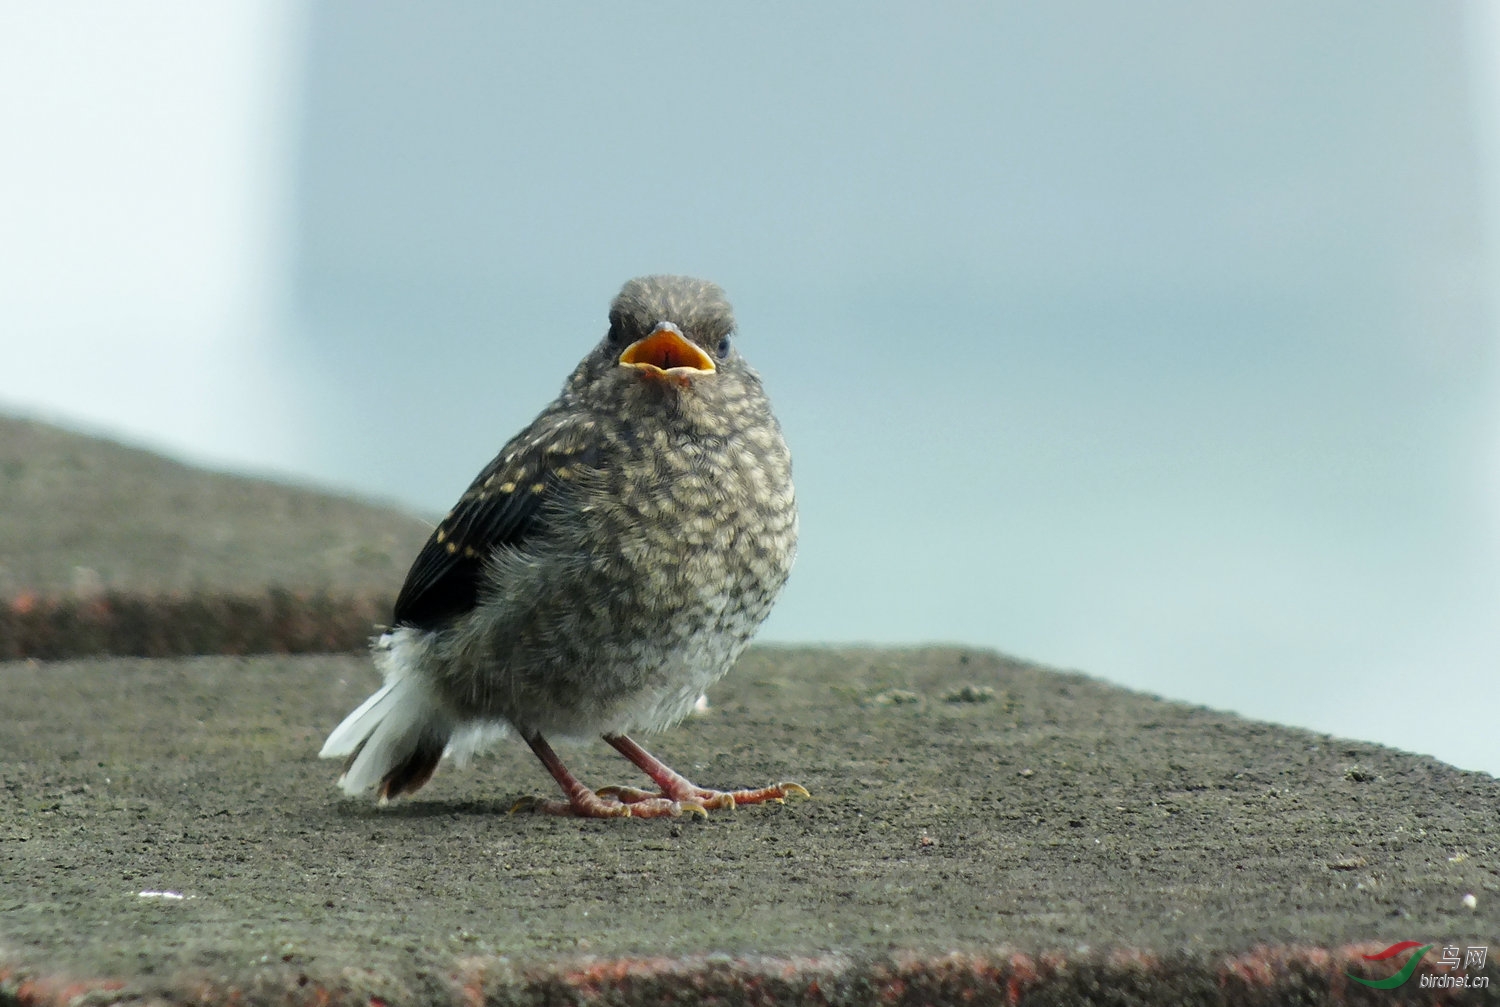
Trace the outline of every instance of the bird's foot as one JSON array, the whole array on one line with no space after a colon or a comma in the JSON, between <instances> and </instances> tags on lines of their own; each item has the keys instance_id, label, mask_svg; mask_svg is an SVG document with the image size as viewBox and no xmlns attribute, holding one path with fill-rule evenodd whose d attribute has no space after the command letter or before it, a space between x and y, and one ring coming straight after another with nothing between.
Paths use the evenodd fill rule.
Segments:
<instances>
[{"instance_id":1,"label":"bird's foot","mask_svg":"<svg viewBox=\"0 0 1500 1007\"><path fill-rule=\"evenodd\" d=\"M669 767L624 735L604 735L605 740L652 779L661 790L657 793L624 787L607 787L598 791L597 795L629 804L665 799L681 803L694 802L707 809L732 809L739 805L771 802L784 803L788 796L810 797L809 792L799 784L787 782L756 789L721 791L699 787Z\"/></svg>"},{"instance_id":2,"label":"bird's foot","mask_svg":"<svg viewBox=\"0 0 1500 1007\"><path fill-rule=\"evenodd\" d=\"M793 796L810 799L811 795L807 789L794 782L784 781L773 785L756 789L733 791L725 794L739 804L751 804L771 802L778 803L785 803L786 798Z\"/></svg>"},{"instance_id":3,"label":"bird's foot","mask_svg":"<svg viewBox=\"0 0 1500 1007\"><path fill-rule=\"evenodd\" d=\"M539 733L527 741L564 792L568 800L560 801L531 797L523 798L512 807L511 812L528 811L559 816L587 818L644 818L677 817L685 813L707 814L703 806L693 799L680 800L661 795L643 795L643 799L627 802L614 797L604 791L596 793L585 786L567 770Z\"/></svg>"},{"instance_id":4,"label":"bird's foot","mask_svg":"<svg viewBox=\"0 0 1500 1007\"><path fill-rule=\"evenodd\" d=\"M596 818L636 817L640 818L677 817L685 813L708 815L703 806L695 801L676 801L657 795L643 794L641 800L625 801L614 798L603 791L596 793L585 791L565 801L549 800L533 796L523 797L510 809L512 813L527 811L565 817Z\"/></svg>"},{"instance_id":5,"label":"bird's foot","mask_svg":"<svg viewBox=\"0 0 1500 1007\"><path fill-rule=\"evenodd\" d=\"M740 805L774 802L783 804L788 796L810 797L809 792L799 784L786 782L762 788L731 791L721 791L699 787L684 780L682 786L673 786L657 793L621 786L609 786L596 791L597 796L618 801L629 806L665 799L679 803L685 810L694 808L708 810L732 810Z\"/></svg>"},{"instance_id":6,"label":"bird's foot","mask_svg":"<svg viewBox=\"0 0 1500 1007\"><path fill-rule=\"evenodd\" d=\"M732 810L738 805L771 802L783 803L788 796L810 797L809 792L799 784L786 782L758 789L720 791L699 787L662 763L624 735L605 735L605 740L646 773L661 790L654 792L619 785L591 791L569 772L538 732L527 742L566 795L566 801L548 800L535 797L523 798L512 807L511 812L528 811L567 817L608 818L638 817L642 818L677 817L687 813L706 816L710 809Z\"/></svg>"}]
</instances>

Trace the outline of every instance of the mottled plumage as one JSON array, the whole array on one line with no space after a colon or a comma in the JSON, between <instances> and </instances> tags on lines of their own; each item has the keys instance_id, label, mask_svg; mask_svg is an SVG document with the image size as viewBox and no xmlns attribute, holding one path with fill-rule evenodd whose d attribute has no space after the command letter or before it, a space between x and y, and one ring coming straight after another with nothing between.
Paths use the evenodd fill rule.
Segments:
<instances>
[{"instance_id":1,"label":"mottled plumage","mask_svg":"<svg viewBox=\"0 0 1500 1007\"><path fill-rule=\"evenodd\" d=\"M795 784L725 794L696 787L661 765L623 735L668 727L687 714L699 696L731 666L768 613L790 570L798 534L789 455L759 379L733 344L733 313L717 285L689 278L657 276L627 282L611 307L607 336L580 362L559 396L482 471L417 556L394 608L395 628L377 644L376 658L387 684L334 730L321 754L349 758L341 785L352 794L374 787L382 799L413 791L428 780L446 749L462 753L477 738L510 727L528 742L569 796L569 803L535 802L541 810L585 815L671 814L801 793ZM545 736L587 737L598 733L655 779L661 794L612 787L595 795L574 780L545 742Z\"/></svg>"}]
</instances>

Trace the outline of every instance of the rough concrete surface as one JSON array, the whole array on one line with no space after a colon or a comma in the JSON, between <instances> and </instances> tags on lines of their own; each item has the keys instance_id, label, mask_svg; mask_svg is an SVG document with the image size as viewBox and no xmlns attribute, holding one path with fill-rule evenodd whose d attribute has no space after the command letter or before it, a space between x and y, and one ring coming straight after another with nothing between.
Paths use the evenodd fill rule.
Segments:
<instances>
[{"instance_id":1,"label":"rough concrete surface","mask_svg":"<svg viewBox=\"0 0 1500 1007\"><path fill-rule=\"evenodd\" d=\"M91 597L110 590L142 594L262 592L273 585L295 590L394 593L411 560L431 531L431 525L399 510L283 484L193 468L153 453L35 422L0 416L0 598L29 594Z\"/></svg>"},{"instance_id":2,"label":"rough concrete surface","mask_svg":"<svg viewBox=\"0 0 1500 1007\"><path fill-rule=\"evenodd\" d=\"M430 524L406 513L307 489L196 469L142 450L32 422L0 416L0 660L102 655L169 656L198 653L319 652L361 650L375 622L387 617L406 568L430 532Z\"/></svg>"},{"instance_id":3,"label":"rough concrete surface","mask_svg":"<svg viewBox=\"0 0 1500 1007\"><path fill-rule=\"evenodd\" d=\"M298 982L392 1002L461 998L465 981L498 1000L538 998L536 969L578 969L585 960L658 959L737 971L720 954L811 973L847 993L906 954L928 964L950 953L1050 960L1092 976L1122 968L1144 992L1217 996L1232 961L1261 947L1377 950L1398 941L1500 946L1500 781L1417 757L1171 704L1090 681L963 650L867 650L755 649L715 692L710 712L655 740L658 753L711 786L799 779L813 799L693 820L585 822L506 812L517 798L552 786L528 751L513 739L464 771L446 765L426 791L384 808L341 798L332 786L338 768L313 757L324 733L375 684L366 661L351 657L128 660L0 665L7 716L0 720L0 940L14 963L75 976L120 979L132 990L208 988L295 994ZM634 782L631 767L600 745L570 755L587 782ZM1314 991L1341 988L1341 965L1332 957L1317 967L1298 961Z\"/></svg>"},{"instance_id":4,"label":"rough concrete surface","mask_svg":"<svg viewBox=\"0 0 1500 1007\"><path fill-rule=\"evenodd\" d=\"M447 764L418 796L382 808L339 796L336 766L314 757L325 733L376 684L364 656L121 657L0 663L0 1006L138 1001L218 1004L743 1003L1492 1003L1500 948L1500 781L1392 750L1234 718L972 650L755 648L712 694L710 711L646 743L699 782L723 787L795 779L813 792L810 800L677 820L584 822L507 812L520 796L551 793L552 782L515 738L464 770ZM394 525L421 542L419 521L326 498L288 520L257 524L236 502L298 490L197 482L230 480L31 425L25 451L0 439L0 553L12 598L79 594L66 569L88 562L111 592L251 595L278 586L362 590L402 573L408 553L391 544L380 576L356 557ZM562 754L590 784L641 782L625 761L601 744ZM1430 946L1412 978L1396 989L1370 989L1347 977L1395 976L1412 949L1377 962L1362 958L1409 939ZM98 482L103 518L65 517L37 501L71 497L76 482ZM121 491L147 465L166 465L144 481L178 489L132 513L150 493ZM138 550L128 527L178 529ZM236 546L212 553L221 507ZM53 455L100 453L75 472ZM1472 983L1460 990L1423 985L1457 975Z\"/></svg>"}]
</instances>

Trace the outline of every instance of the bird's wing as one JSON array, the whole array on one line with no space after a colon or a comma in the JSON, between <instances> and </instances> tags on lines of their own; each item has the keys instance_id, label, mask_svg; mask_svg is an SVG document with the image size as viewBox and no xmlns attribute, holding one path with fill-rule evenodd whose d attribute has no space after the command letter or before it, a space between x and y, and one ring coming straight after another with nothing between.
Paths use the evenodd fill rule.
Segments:
<instances>
[{"instance_id":1,"label":"bird's wing","mask_svg":"<svg viewBox=\"0 0 1500 1007\"><path fill-rule=\"evenodd\" d=\"M595 462L592 451L581 448L562 450L555 444L513 454L508 447L481 473L431 535L411 567L394 607L394 624L431 630L472 609L478 602L485 565L496 549L517 547L545 531L544 501L555 498L566 484L558 473Z\"/></svg>"}]
</instances>

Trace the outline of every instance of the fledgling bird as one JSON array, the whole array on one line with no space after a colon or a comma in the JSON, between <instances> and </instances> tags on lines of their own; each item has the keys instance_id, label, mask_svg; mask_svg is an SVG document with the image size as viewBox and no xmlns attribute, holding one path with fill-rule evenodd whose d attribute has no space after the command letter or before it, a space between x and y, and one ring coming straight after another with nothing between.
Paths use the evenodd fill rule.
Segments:
<instances>
[{"instance_id":1,"label":"fledgling bird","mask_svg":"<svg viewBox=\"0 0 1500 1007\"><path fill-rule=\"evenodd\" d=\"M509 729L526 741L565 793L566 801L522 801L537 811L591 817L664 816L808 794L792 782L750 790L718 791L698 787L644 751L627 734L662 729L682 720L705 690L731 667L772 606L792 566L798 529L789 453L761 383L735 346L732 310L718 285L687 277L649 276L626 282L610 308L608 333L571 374L561 394L481 472L418 554L395 604L393 627L374 646L384 685L333 730L319 754L347 759L340 785L350 795L374 789L381 801L418 790L430 779L445 752L463 753ZM545 738L586 738L597 734L647 774L659 791L614 786L591 792L568 771Z\"/></svg>"}]
</instances>

